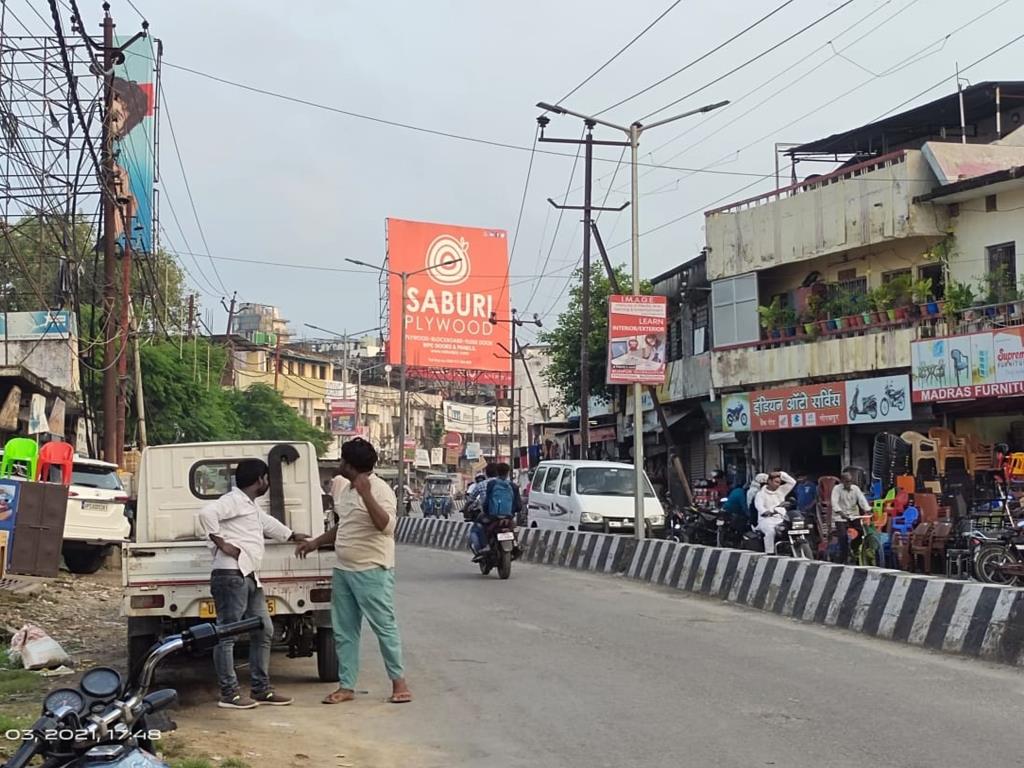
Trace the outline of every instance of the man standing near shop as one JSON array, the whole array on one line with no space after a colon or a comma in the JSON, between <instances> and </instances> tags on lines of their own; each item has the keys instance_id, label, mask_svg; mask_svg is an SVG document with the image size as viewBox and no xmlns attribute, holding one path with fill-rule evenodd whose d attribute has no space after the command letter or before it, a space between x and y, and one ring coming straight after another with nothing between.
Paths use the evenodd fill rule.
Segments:
<instances>
[{"instance_id":1,"label":"man standing near shop","mask_svg":"<svg viewBox=\"0 0 1024 768\"><path fill-rule=\"evenodd\" d=\"M335 704L353 700L359 669L360 632L364 616L376 635L387 673L392 682L391 703L407 703L413 699L404 678L401 644L394 608L395 529L397 518L397 502L394 490L373 472L378 455L370 443L359 437L342 444L340 467L350 486L341 492L336 510L339 519L336 527L315 538L302 542L295 550L300 558L333 541L337 558L333 573L331 614L340 670L339 688L323 699L324 704Z\"/></svg>"},{"instance_id":2,"label":"man standing near shop","mask_svg":"<svg viewBox=\"0 0 1024 768\"><path fill-rule=\"evenodd\" d=\"M871 507L862 491L853 481L852 475L848 472L841 474L841 482L834 487L831 496L831 505L833 513L833 519L838 539L840 563L848 563L850 552L849 528L854 528L859 534L858 538L862 541L864 531L860 519L861 514L870 513Z\"/></svg>"},{"instance_id":3,"label":"man standing near shop","mask_svg":"<svg viewBox=\"0 0 1024 768\"><path fill-rule=\"evenodd\" d=\"M258 507L255 500L270 489L269 470L266 463L258 459L246 459L239 462L235 470L235 487L215 501L204 506L198 516L200 526L211 543L214 555L211 576L211 592L215 605L218 624L233 623L249 617L261 617L263 628L251 632L249 664L252 696L241 695L234 667L234 637L221 640L212 655L220 686L219 708L251 709L261 704L289 705L293 699L271 689L269 677L269 665L273 629L259 575L266 537L281 542L307 540L307 535L294 533L285 525Z\"/></svg>"}]
</instances>

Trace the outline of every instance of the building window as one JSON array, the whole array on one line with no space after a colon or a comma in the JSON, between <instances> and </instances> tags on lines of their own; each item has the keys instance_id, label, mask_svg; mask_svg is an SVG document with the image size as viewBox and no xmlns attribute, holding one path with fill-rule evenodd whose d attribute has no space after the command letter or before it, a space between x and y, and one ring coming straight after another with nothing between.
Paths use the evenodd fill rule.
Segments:
<instances>
[{"instance_id":1,"label":"building window","mask_svg":"<svg viewBox=\"0 0 1024 768\"><path fill-rule=\"evenodd\" d=\"M986 212L994 212L998 211L997 199L997 195L989 195L985 197Z\"/></svg>"},{"instance_id":2,"label":"building window","mask_svg":"<svg viewBox=\"0 0 1024 768\"><path fill-rule=\"evenodd\" d=\"M319 365L319 377L322 381L327 379L327 365Z\"/></svg>"},{"instance_id":3,"label":"building window","mask_svg":"<svg viewBox=\"0 0 1024 768\"><path fill-rule=\"evenodd\" d=\"M709 351L710 340L708 331L709 315L708 306L706 302L692 306L692 324L691 355L698 355Z\"/></svg>"},{"instance_id":4,"label":"building window","mask_svg":"<svg viewBox=\"0 0 1024 768\"><path fill-rule=\"evenodd\" d=\"M852 281L857 279L857 273L855 268L853 269L838 270L838 282L845 282Z\"/></svg>"},{"instance_id":5,"label":"building window","mask_svg":"<svg viewBox=\"0 0 1024 768\"><path fill-rule=\"evenodd\" d=\"M918 269L918 276L919 280L929 280L931 283L931 290L932 294L935 299L943 299L945 290L945 272L942 264L929 264Z\"/></svg>"},{"instance_id":6,"label":"building window","mask_svg":"<svg viewBox=\"0 0 1024 768\"><path fill-rule=\"evenodd\" d=\"M909 268L894 270L882 273L882 284L884 285L889 283L894 280L906 277L908 279L912 278L912 270Z\"/></svg>"},{"instance_id":7,"label":"building window","mask_svg":"<svg viewBox=\"0 0 1024 768\"><path fill-rule=\"evenodd\" d=\"M989 290L987 301L993 303L1011 300L1015 292L1017 278L1015 245L1015 241L986 247L988 272L985 282Z\"/></svg>"},{"instance_id":8,"label":"building window","mask_svg":"<svg viewBox=\"0 0 1024 768\"><path fill-rule=\"evenodd\" d=\"M719 280L712 282L712 319L716 337L716 346L723 347L757 342L760 338L760 331L758 311L758 289L756 272Z\"/></svg>"}]
</instances>

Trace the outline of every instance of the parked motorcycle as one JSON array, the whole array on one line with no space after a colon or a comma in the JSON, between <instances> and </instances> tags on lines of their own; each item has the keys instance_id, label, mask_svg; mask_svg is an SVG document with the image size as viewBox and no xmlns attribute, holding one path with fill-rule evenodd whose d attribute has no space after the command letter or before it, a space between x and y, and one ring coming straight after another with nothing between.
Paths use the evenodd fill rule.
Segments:
<instances>
[{"instance_id":1,"label":"parked motorcycle","mask_svg":"<svg viewBox=\"0 0 1024 768\"><path fill-rule=\"evenodd\" d=\"M868 395L861 403L860 396L859 387L855 388L853 397L849 407L849 420L852 422L856 420L859 415L867 415L873 420L877 418L878 414L878 408L877 397L874 395Z\"/></svg>"},{"instance_id":2,"label":"parked motorcycle","mask_svg":"<svg viewBox=\"0 0 1024 768\"><path fill-rule=\"evenodd\" d=\"M691 506L680 509L671 509L668 514L666 529L666 537L673 541L713 546L718 544L718 529L719 515L716 509L703 509Z\"/></svg>"},{"instance_id":3,"label":"parked motorcycle","mask_svg":"<svg viewBox=\"0 0 1024 768\"><path fill-rule=\"evenodd\" d=\"M149 693L157 666L167 657L181 651L193 652L211 650L224 637L245 634L261 626L262 619L255 617L228 625L200 624L167 639L152 648L142 664L131 672L127 682L111 667L95 667L84 674L76 688L61 688L51 691L44 699L41 718L20 735L24 743L2 768L24 768L37 756L42 756L46 768L167 768L168 764L155 756L153 741L160 738L160 732L149 723L151 716L177 703L177 691L168 688Z\"/></svg>"},{"instance_id":4,"label":"parked motorcycle","mask_svg":"<svg viewBox=\"0 0 1024 768\"><path fill-rule=\"evenodd\" d=\"M812 531L805 516L797 509L792 501L788 501L783 505L775 509L783 516L783 521L775 530L775 548L777 554L809 560L813 559L813 551L810 541Z\"/></svg>"},{"instance_id":5,"label":"parked motorcycle","mask_svg":"<svg viewBox=\"0 0 1024 768\"><path fill-rule=\"evenodd\" d=\"M492 521L487 527L485 533L488 549L480 555L478 562L482 576L487 576L496 567L500 579L505 580L511 576L512 561L520 557L521 552L516 539L516 524L514 518L499 518Z\"/></svg>"},{"instance_id":6,"label":"parked motorcycle","mask_svg":"<svg viewBox=\"0 0 1024 768\"><path fill-rule=\"evenodd\" d=\"M731 428L737 422L745 427L748 423L748 416L744 409L744 405L741 403L733 407L726 410L726 420L727 426Z\"/></svg>"}]
</instances>

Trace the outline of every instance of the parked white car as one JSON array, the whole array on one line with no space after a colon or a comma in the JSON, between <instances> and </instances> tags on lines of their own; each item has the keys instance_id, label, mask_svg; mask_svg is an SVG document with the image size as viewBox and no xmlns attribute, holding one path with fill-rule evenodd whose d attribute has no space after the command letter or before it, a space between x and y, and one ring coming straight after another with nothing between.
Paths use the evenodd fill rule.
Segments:
<instances>
[{"instance_id":1,"label":"parked white car","mask_svg":"<svg viewBox=\"0 0 1024 768\"><path fill-rule=\"evenodd\" d=\"M634 466L615 462L580 460L553 460L541 462L535 470L528 499L528 518L530 527L570 530L609 532L633 531L635 522L634 491ZM660 532L665 527L665 513L645 473L643 477L645 488L644 513L647 526L654 532Z\"/></svg>"},{"instance_id":2,"label":"parked white car","mask_svg":"<svg viewBox=\"0 0 1024 768\"><path fill-rule=\"evenodd\" d=\"M131 523L126 514L126 507L129 497L117 473L117 464L76 456L73 462L71 484L69 488L62 552L67 568L74 573L93 573L99 569L114 546L119 546L130 538ZM49 481L60 482L60 468L52 468Z\"/></svg>"}]
</instances>

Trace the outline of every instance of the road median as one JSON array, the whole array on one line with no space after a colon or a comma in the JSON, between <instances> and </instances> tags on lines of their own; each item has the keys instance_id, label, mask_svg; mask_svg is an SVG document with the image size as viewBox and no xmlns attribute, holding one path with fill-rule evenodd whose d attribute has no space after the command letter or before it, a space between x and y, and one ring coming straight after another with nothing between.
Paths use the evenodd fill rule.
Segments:
<instances>
[{"instance_id":1,"label":"road median","mask_svg":"<svg viewBox=\"0 0 1024 768\"><path fill-rule=\"evenodd\" d=\"M682 544L661 540L638 541L626 536L595 533L521 529L519 541L525 562L614 575L680 590L796 619L944 652L1018 666L1024 661L1024 590L877 568L866 568L769 556L759 553ZM398 543L455 551L468 551L469 523L428 518L401 518L396 533Z\"/></svg>"}]
</instances>

